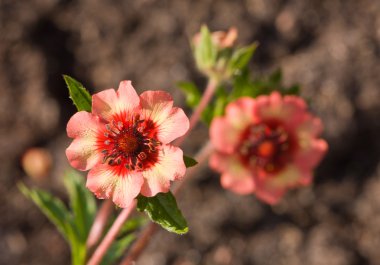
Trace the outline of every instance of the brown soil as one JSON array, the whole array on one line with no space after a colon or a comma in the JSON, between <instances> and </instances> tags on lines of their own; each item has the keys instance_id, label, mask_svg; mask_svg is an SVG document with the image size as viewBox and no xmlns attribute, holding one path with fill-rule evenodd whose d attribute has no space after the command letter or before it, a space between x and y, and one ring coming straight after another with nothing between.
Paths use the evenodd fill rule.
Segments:
<instances>
[{"instance_id":1,"label":"brown soil","mask_svg":"<svg viewBox=\"0 0 380 265\"><path fill-rule=\"evenodd\" d=\"M21 180L48 189L65 199L60 176L67 165L64 150L69 142L65 134L65 124L75 110L69 99L61 74L69 74L80 80L93 92L118 85L119 80L131 79L139 92L148 89L164 89L172 92L177 105L185 105L181 92L175 89L175 82L181 80L194 80L200 86L205 86L205 80L195 69L187 39L197 31L203 22L213 30L226 29L233 25L239 29L239 43L245 44L258 40L260 45L251 68L255 74L265 74L278 67L282 67L286 84L299 83L303 88L303 95L311 100L313 111L323 118L325 125L325 136L330 145L330 152L316 172L316 180L312 187L290 192L280 204L274 207L266 206L251 196L239 196L221 189L216 174L206 169L189 183L188 187L177 199L189 222L190 232L184 236L177 236L161 230L137 264L148 265L172 264L179 265L203 264L212 265L268 264L351 265L380 264L380 103L380 2L371 0L281 0L159 1L155 0L127 1L93 1L1 0L0 5L0 198L0 264L69 264L69 249L60 235L41 213L19 193L15 183ZM21 168L20 160L26 150L34 146L47 148L53 158L53 169L48 179L30 180ZM199 126L185 146L185 151L192 155L207 138L206 127Z\"/></svg>"}]
</instances>

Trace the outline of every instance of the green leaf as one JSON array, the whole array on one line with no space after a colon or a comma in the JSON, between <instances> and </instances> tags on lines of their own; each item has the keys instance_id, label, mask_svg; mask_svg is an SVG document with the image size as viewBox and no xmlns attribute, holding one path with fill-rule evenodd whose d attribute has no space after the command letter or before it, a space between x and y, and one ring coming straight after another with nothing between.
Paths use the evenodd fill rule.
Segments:
<instances>
[{"instance_id":1,"label":"green leaf","mask_svg":"<svg viewBox=\"0 0 380 265\"><path fill-rule=\"evenodd\" d=\"M172 193L170 191L166 193L159 193L153 197L147 197L140 195L138 197L137 208L140 212L145 211L148 215L151 220L161 225L165 229L171 232L179 234L184 234L188 232L188 228L187 223L177 205L176 200Z\"/></svg>"},{"instance_id":2,"label":"green leaf","mask_svg":"<svg viewBox=\"0 0 380 265\"><path fill-rule=\"evenodd\" d=\"M143 216L138 216L136 217L130 218L125 222L120 230L119 235L124 235L131 232L136 230L145 225L147 225L146 224L148 220Z\"/></svg>"},{"instance_id":3,"label":"green leaf","mask_svg":"<svg viewBox=\"0 0 380 265\"><path fill-rule=\"evenodd\" d=\"M272 86L277 87L281 85L282 79L282 73L281 69L278 69L274 71L269 77L269 82Z\"/></svg>"},{"instance_id":4,"label":"green leaf","mask_svg":"<svg viewBox=\"0 0 380 265\"><path fill-rule=\"evenodd\" d=\"M208 29L204 24L201 28L201 32L200 33L201 35L199 44L195 45L195 59L197 64L200 69L206 69L214 66L215 62L216 62L217 56L218 51L214 44L213 45L211 34Z\"/></svg>"},{"instance_id":5,"label":"green leaf","mask_svg":"<svg viewBox=\"0 0 380 265\"><path fill-rule=\"evenodd\" d=\"M177 85L184 93L186 97L186 102L188 106L193 108L199 104L201 98L201 94L199 90L196 85L190 82L181 82L177 83Z\"/></svg>"},{"instance_id":6,"label":"green leaf","mask_svg":"<svg viewBox=\"0 0 380 265\"><path fill-rule=\"evenodd\" d=\"M301 88L300 87L299 85L294 85L288 88L286 88L283 90L283 94L292 95L299 95L300 93Z\"/></svg>"},{"instance_id":7,"label":"green leaf","mask_svg":"<svg viewBox=\"0 0 380 265\"><path fill-rule=\"evenodd\" d=\"M216 99L215 104L213 116L213 118L220 116L222 116L224 113L225 108L227 104L227 97L225 96L221 96Z\"/></svg>"},{"instance_id":8,"label":"green leaf","mask_svg":"<svg viewBox=\"0 0 380 265\"><path fill-rule=\"evenodd\" d=\"M202 121L206 123L208 125L210 125L213 117L213 110L212 103L209 103L211 104L206 107L205 108L202 113L201 116Z\"/></svg>"},{"instance_id":9,"label":"green leaf","mask_svg":"<svg viewBox=\"0 0 380 265\"><path fill-rule=\"evenodd\" d=\"M228 66L229 70L233 73L235 73L235 71L240 70L247 66L253 55L258 45L257 43L254 43L250 45L239 49L234 52L229 62Z\"/></svg>"},{"instance_id":10,"label":"green leaf","mask_svg":"<svg viewBox=\"0 0 380 265\"><path fill-rule=\"evenodd\" d=\"M71 215L62 201L56 198L49 193L40 190L32 189L28 189L23 183L19 182L18 185L19 190L24 194L24 196L32 200L46 216L57 228L58 230L64 237L68 242L75 240L75 232L72 224Z\"/></svg>"},{"instance_id":11,"label":"green leaf","mask_svg":"<svg viewBox=\"0 0 380 265\"><path fill-rule=\"evenodd\" d=\"M184 155L183 158L186 168L192 167L198 164L198 162L194 159L188 156Z\"/></svg>"},{"instance_id":12,"label":"green leaf","mask_svg":"<svg viewBox=\"0 0 380 265\"><path fill-rule=\"evenodd\" d=\"M74 221L82 242L86 242L89 233L94 220L97 208L95 199L91 192L85 187L83 176L79 174L74 170L70 170L65 173L64 178L64 183L69 194L70 203L73 213L74 217Z\"/></svg>"},{"instance_id":13,"label":"green leaf","mask_svg":"<svg viewBox=\"0 0 380 265\"><path fill-rule=\"evenodd\" d=\"M135 238L135 234L130 234L112 243L112 244L106 254L103 258L101 264L102 265L109 265L115 263L124 253L126 249L131 243Z\"/></svg>"},{"instance_id":14,"label":"green leaf","mask_svg":"<svg viewBox=\"0 0 380 265\"><path fill-rule=\"evenodd\" d=\"M67 75L63 75L63 77L69 90L70 97L77 108L78 111L84 111L91 112L91 96L89 93L82 84L73 78Z\"/></svg>"}]
</instances>

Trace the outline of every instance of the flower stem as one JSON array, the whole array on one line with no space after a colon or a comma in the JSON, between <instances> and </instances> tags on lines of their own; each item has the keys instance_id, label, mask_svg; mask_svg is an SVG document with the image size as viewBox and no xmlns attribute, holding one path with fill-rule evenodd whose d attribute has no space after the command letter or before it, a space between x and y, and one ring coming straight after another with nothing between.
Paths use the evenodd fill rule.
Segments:
<instances>
[{"instance_id":1,"label":"flower stem","mask_svg":"<svg viewBox=\"0 0 380 265\"><path fill-rule=\"evenodd\" d=\"M113 204L111 200L108 200L104 201L97 215L91 228L87 241L86 246L87 244L87 249L91 249L99 240L103 232L109 216L111 213L113 208Z\"/></svg>"},{"instance_id":2,"label":"flower stem","mask_svg":"<svg viewBox=\"0 0 380 265\"><path fill-rule=\"evenodd\" d=\"M134 243L131 248L128 255L123 259L120 265L134 265L136 261L149 242L152 237L157 230L157 225L154 223L150 223L142 232L138 238ZM212 152L213 148L211 143L207 142L205 146L199 151L195 157L198 162L197 167L193 167L189 169L187 174L185 178L180 182L177 185L173 190L173 193L176 194L180 191L184 184L186 179L190 178L198 173L200 169L202 164L204 164L207 159Z\"/></svg>"},{"instance_id":3,"label":"flower stem","mask_svg":"<svg viewBox=\"0 0 380 265\"><path fill-rule=\"evenodd\" d=\"M186 137L192 130L200 119L202 113L211 100L219 83L219 81L218 80L214 78L210 78L208 82L207 86L202 96L201 100L199 104L195 109L193 113L190 118L190 125L189 129L185 135L175 141L174 140L174 145L180 146L186 138Z\"/></svg>"},{"instance_id":4,"label":"flower stem","mask_svg":"<svg viewBox=\"0 0 380 265\"><path fill-rule=\"evenodd\" d=\"M88 265L97 265L101 262L103 257L110 246L115 239L122 226L130 214L136 206L136 200L134 200L132 204L129 207L122 210L106 235L95 251L91 258L87 264Z\"/></svg>"}]
</instances>

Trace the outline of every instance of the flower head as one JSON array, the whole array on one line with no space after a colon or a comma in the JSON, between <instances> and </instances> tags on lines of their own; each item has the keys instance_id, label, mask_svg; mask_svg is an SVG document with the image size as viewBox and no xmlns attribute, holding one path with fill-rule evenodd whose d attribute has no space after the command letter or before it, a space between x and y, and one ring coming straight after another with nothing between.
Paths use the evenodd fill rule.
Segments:
<instances>
[{"instance_id":1,"label":"flower head","mask_svg":"<svg viewBox=\"0 0 380 265\"><path fill-rule=\"evenodd\" d=\"M74 114L67 124L67 135L74 139L66 151L67 158L72 166L83 171L89 170L86 186L99 198L111 198L116 205L126 208L139 193L145 196L153 196L160 192L168 192L170 185L170 181L183 177L186 169L183 159L182 149L169 144L175 139L185 134L189 127L189 121L182 109L173 107L173 100L168 93L161 91L147 91L138 96L130 81L122 81L117 92L113 89L105 90L92 96L92 113L81 111Z\"/></svg>"},{"instance_id":2,"label":"flower head","mask_svg":"<svg viewBox=\"0 0 380 265\"><path fill-rule=\"evenodd\" d=\"M312 180L312 171L322 159L328 148L327 143L318 137L323 129L320 119L310 114L305 103L301 98L294 96L281 96L277 91L268 96L263 95L255 99L244 97L229 104L226 109L226 116L213 119L210 130L211 140L216 150L210 159L210 166L221 173L221 184L225 188L241 194L255 193L257 197L266 202L272 204L276 203L283 196L287 189L302 185L308 185Z\"/></svg>"}]
</instances>

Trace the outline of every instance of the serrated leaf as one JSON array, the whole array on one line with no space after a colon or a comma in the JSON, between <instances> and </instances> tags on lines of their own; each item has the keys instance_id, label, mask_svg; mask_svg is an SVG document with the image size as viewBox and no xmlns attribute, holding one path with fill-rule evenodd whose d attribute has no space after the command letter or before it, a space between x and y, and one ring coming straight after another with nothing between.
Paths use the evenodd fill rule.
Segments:
<instances>
[{"instance_id":1,"label":"serrated leaf","mask_svg":"<svg viewBox=\"0 0 380 265\"><path fill-rule=\"evenodd\" d=\"M63 75L63 77L69 90L70 97L77 108L78 111L84 111L91 112L91 103L92 101L90 93L88 92L82 84L73 78L67 75Z\"/></svg>"},{"instance_id":2,"label":"serrated leaf","mask_svg":"<svg viewBox=\"0 0 380 265\"><path fill-rule=\"evenodd\" d=\"M253 43L253 44L239 49L234 52L229 62L228 66L229 70L233 73L238 70L240 70L247 66L253 55L258 45L257 43Z\"/></svg>"},{"instance_id":3,"label":"serrated leaf","mask_svg":"<svg viewBox=\"0 0 380 265\"><path fill-rule=\"evenodd\" d=\"M75 232L73 229L70 213L65 206L62 201L53 196L49 193L39 190L33 189L29 189L21 182L17 184L19 189L23 194L24 196L32 200L39 208L52 223L56 226L59 231L68 242L71 242L75 237Z\"/></svg>"},{"instance_id":4,"label":"serrated leaf","mask_svg":"<svg viewBox=\"0 0 380 265\"><path fill-rule=\"evenodd\" d=\"M142 211L146 212L150 219L154 222L158 223L165 229L170 232L180 234L184 234L188 232L188 228L187 223L177 205L176 200L172 193L170 191L166 193L159 193L153 197L147 197L140 195L137 198L137 209L142 212Z\"/></svg>"},{"instance_id":5,"label":"serrated leaf","mask_svg":"<svg viewBox=\"0 0 380 265\"><path fill-rule=\"evenodd\" d=\"M198 164L198 162L194 159L188 156L184 155L183 158L186 168L192 167Z\"/></svg>"},{"instance_id":6,"label":"serrated leaf","mask_svg":"<svg viewBox=\"0 0 380 265\"><path fill-rule=\"evenodd\" d=\"M70 204L73 212L74 218L73 218L78 231L81 237L81 241L84 242L86 241L95 217L96 211L96 205L95 198L89 190L85 188L85 184L82 176L73 170L68 170L64 176L64 183L69 194Z\"/></svg>"},{"instance_id":7,"label":"serrated leaf","mask_svg":"<svg viewBox=\"0 0 380 265\"><path fill-rule=\"evenodd\" d=\"M194 50L196 62L199 68L202 69L213 67L216 61L218 50L217 52L217 47L213 44L211 34L208 29L204 24L201 28L201 32L200 33L201 35L199 43L195 46L195 52Z\"/></svg>"},{"instance_id":8,"label":"serrated leaf","mask_svg":"<svg viewBox=\"0 0 380 265\"><path fill-rule=\"evenodd\" d=\"M124 253L126 249L131 243L135 238L135 234L129 234L118 240L113 243L112 244L106 254L103 258L101 264L102 265L110 265L116 262Z\"/></svg>"},{"instance_id":9,"label":"serrated leaf","mask_svg":"<svg viewBox=\"0 0 380 265\"><path fill-rule=\"evenodd\" d=\"M186 102L188 106L193 108L199 104L201 98L201 94L199 90L196 85L190 82L181 82L177 83L177 85L184 93L186 97Z\"/></svg>"}]
</instances>

